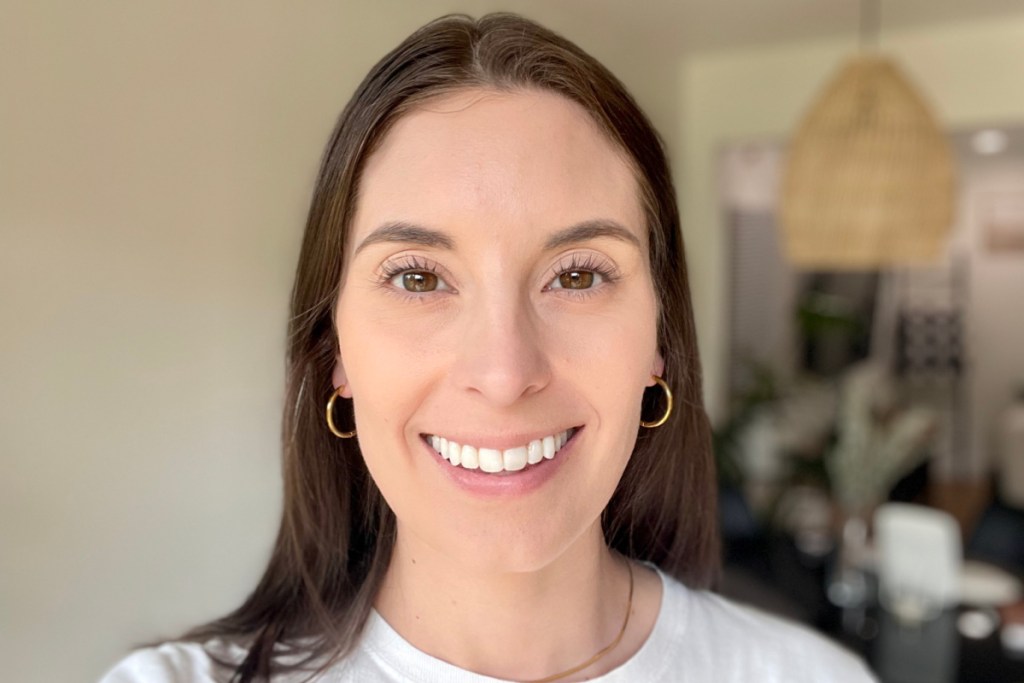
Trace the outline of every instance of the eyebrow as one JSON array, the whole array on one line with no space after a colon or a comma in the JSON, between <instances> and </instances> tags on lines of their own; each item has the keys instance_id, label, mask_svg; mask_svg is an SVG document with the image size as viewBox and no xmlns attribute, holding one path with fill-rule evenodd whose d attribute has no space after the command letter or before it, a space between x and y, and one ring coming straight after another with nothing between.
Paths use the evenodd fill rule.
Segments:
<instances>
[{"instance_id":1,"label":"eyebrow","mask_svg":"<svg viewBox=\"0 0 1024 683\"><path fill-rule=\"evenodd\" d=\"M612 238L632 245L638 249L643 249L639 238L631 231L616 221L608 219L593 219L576 224L560 230L547 240L544 247L545 251L551 251L575 244L601 238ZM360 243L353 254L357 254L365 248L374 244L392 242L407 243L448 250L454 249L455 243L451 237L442 232L404 222L388 222L377 228Z\"/></svg>"},{"instance_id":2,"label":"eyebrow","mask_svg":"<svg viewBox=\"0 0 1024 683\"><path fill-rule=\"evenodd\" d=\"M452 238L442 232L403 222L390 222L382 225L365 238L355 250L354 254L373 244L389 242L400 242L450 250L454 249L454 242Z\"/></svg>"},{"instance_id":3,"label":"eyebrow","mask_svg":"<svg viewBox=\"0 0 1024 683\"><path fill-rule=\"evenodd\" d=\"M642 249L640 239L631 231L617 222L609 219L593 219L563 229L557 232L548 239L544 249L550 251L574 244L600 238L613 238L632 245L638 249Z\"/></svg>"}]
</instances>

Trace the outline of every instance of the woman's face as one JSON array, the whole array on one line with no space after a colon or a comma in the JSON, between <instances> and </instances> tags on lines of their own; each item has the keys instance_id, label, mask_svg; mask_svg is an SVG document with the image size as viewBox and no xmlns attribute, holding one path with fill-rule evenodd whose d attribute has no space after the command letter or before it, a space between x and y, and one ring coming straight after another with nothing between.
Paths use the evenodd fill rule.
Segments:
<instances>
[{"instance_id":1,"label":"woman's face","mask_svg":"<svg viewBox=\"0 0 1024 683\"><path fill-rule=\"evenodd\" d=\"M401 118L366 164L351 230L337 316L340 345L335 381L353 399L359 443L369 470L399 521L399 542L414 542L460 562L467 570L527 571L545 566L576 543L600 540L600 514L614 491L636 442L643 389L663 370L656 339L657 306L647 255L647 237L637 183L627 162L581 107L558 95L535 91L504 93L474 89L434 99Z\"/></svg>"}]
</instances>

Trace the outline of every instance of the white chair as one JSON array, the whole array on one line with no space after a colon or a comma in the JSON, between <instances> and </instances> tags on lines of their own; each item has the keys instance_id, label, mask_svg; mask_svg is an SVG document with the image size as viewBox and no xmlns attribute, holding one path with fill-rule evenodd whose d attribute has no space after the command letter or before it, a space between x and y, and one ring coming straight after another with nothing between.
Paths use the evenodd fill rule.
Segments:
<instances>
[{"instance_id":1,"label":"white chair","mask_svg":"<svg viewBox=\"0 0 1024 683\"><path fill-rule=\"evenodd\" d=\"M936 617L945 609L956 605L960 596L960 577L962 562L962 551L959 526L953 517L941 511L916 505L897 503L888 503L879 507L874 516L874 528L878 559L880 599L882 606L903 622L918 623Z\"/></svg>"}]
</instances>

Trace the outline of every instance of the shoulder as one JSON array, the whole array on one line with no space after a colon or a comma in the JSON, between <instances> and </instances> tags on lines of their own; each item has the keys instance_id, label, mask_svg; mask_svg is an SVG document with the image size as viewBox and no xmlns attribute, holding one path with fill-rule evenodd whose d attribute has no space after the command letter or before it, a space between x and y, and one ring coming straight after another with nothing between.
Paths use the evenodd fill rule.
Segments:
<instances>
[{"instance_id":1,"label":"shoulder","mask_svg":"<svg viewBox=\"0 0 1024 683\"><path fill-rule=\"evenodd\" d=\"M238 654L237 646L229 645L216 640L209 643L181 642L171 642L138 650L124 658L101 678L100 683L221 683L231 677L230 669L217 665L218 660L230 660Z\"/></svg>"},{"instance_id":2,"label":"shoulder","mask_svg":"<svg viewBox=\"0 0 1024 683\"><path fill-rule=\"evenodd\" d=\"M868 683L875 680L861 660L852 653L808 628L709 592L689 589L673 579L665 577L665 592L663 605L668 611L663 615L672 625L673 636L685 644L687 652L708 667L708 672L729 673L715 680L738 680L783 681L799 683L827 680L837 683Z\"/></svg>"}]
</instances>

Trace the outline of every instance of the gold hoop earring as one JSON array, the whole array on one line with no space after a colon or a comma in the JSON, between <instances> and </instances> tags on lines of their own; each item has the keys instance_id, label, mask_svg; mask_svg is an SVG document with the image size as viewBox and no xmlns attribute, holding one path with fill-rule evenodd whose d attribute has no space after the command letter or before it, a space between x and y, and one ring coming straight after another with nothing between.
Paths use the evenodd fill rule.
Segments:
<instances>
[{"instance_id":1,"label":"gold hoop earring","mask_svg":"<svg viewBox=\"0 0 1024 683\"><path fill-rule=\"evenodd\" d=\"M336 437L347 439L356 436L356 429L348 432L341 431L336 425L334 421L334 405L337 399L345 388L345 385L341 385L333 392L327 404L326 411L326 418L329 429Z\"/></svg>"},{"instance_id":2,"label":"gold hoop earring","mask_svg":"<svg viewBox=\"0 0 1024 683\"><path fill-rule=\"evenodd\" d=\"M673 410L673 395L667 383L660 377L651 375L656 384L664 391L666 399L666 407L664 413L657 419L653 421L647 421L641 420L640 425L646 428L656 428L662 426L669 418Z\"/></svg>"}]
</instances>

